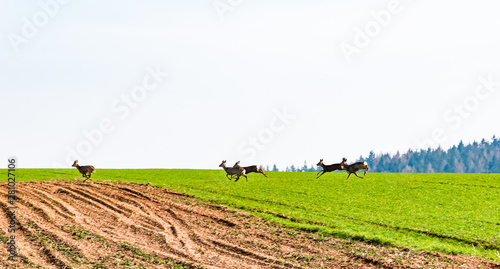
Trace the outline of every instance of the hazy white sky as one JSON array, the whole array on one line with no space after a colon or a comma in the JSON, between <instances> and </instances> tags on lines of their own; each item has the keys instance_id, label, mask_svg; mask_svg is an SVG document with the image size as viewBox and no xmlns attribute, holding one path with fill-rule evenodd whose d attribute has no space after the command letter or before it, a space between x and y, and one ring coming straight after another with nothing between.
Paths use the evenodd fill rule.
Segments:
<instances>
[{"instance_id":1,"label":"hazy white sky","mask_svg":"<svg viewBox=\"0 0 500 269\"><path fill-rule=\"evenodd\" d=\"M74 160L100 168L217 168L223 158L230 163L276 165L282 169L287 165L316 164L321 157L327 163L339 162L344 155L351 161L373 150L377 153L440 145L446 148L461 141L468 142L499 135L500 89L500 22L498 1L343 1L319 0L301 1L279 0L134 1L54 0L24 1L6 0L0 2L0 158L17 156L20 167L69 167Z\"/></svg>"}]
</instances>

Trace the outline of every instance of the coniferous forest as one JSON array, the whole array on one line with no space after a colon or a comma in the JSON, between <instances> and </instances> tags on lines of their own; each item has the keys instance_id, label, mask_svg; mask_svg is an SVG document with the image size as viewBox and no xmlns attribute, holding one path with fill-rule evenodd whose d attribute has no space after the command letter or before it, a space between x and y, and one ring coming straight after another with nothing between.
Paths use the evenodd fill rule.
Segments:
<instances>
[{"instance_id":1,"label":"coniferous forest","mask_svg":"<svg viewBox=\"0 0 500 269\"><path fill-rule=\"evenodd\" d=\"M376 172L405 172L428 173L500 173L500 140L494 136L489 142L484 139L480 142L475 141L466 145L462 142L446 150L440 148L415 151L410 149L406 153L400 154L399 152L392 156L388 154L375 155L373 150L367 158L360 157L358 161L365 161L369 163L370 170Z\"/></svg>"},{"instance_id":2,"label":"coniferous forest","mask_svg":"<svg viewBox=\"0 0 500 269\"><path fill-rule=\"evenodd\" d=\"M490 141L484 139L480 142L475 141L466 145L462 142L446 150L441 148L422 150L415 150L410 149L404 153L398 152L392 155L388 153L375 154L372 150L367 157L360 156L357 161L366 161L370 168L369 172L402 172L425 173L500 173L500 139L494 136ZM299 167L294 166L286 167L285 171L318 171L322 169L314 166L308 167L305 161L303 166ZM277 171L276 164L270 170ZM347 162L351 163L351 159Z\"/></svg>"}]
</instances>

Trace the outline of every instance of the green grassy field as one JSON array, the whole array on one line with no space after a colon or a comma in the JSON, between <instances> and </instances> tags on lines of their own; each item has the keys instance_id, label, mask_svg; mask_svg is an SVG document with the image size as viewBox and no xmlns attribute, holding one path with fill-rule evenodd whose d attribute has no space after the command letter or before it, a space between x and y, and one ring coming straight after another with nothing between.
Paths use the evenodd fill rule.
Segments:
<instances>
[{"instance_id":1,"label":"green grassy field","mask_svg":"<svg viewBox=\"0 0 500 269\"><path fill-rule=\"evenodd\" d=\"M392 245L421 250L428 250L446 253L474 255L500 261L500 174L415 174L393 173L368 173L365 179L353 177L346 181L347 173L329 173L315 180L315 173L268 172L269 178L256 174L249 174L249 183L243 178L236 182L228 181L223 170L132 169L99 169L92 177L97 180L128 181L147 183L191 194L202 200L248 211L260 217L298 228L317 232L319 238L331 235L343 238L352 238L378 244ZM80 176L76 169L18 169L16 173L17 181L59 179L73 179ZM6 175L7 171L3 168L2 173Z\"/></svg>"}]
</instances>

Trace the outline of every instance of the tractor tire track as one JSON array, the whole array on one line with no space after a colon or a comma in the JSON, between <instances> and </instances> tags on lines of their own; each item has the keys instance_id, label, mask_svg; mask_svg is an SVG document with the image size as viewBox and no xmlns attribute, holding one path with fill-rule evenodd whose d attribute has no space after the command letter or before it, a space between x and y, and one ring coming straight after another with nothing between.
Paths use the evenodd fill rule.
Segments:
<instances>
[{"instance_id":1,"label":"tractor tire track","mask_svg":"<svg viewBox=\"0 0 500 269\"><path fill-rule=\"evenodd\" d=\"M166 189L129 183L91 182L54 180L43 182L17 182L17 219L16 244L20 254L15 262L8 261L6 248L0 249L0 268L28 267L63 268L69 267L78 268L124 267L140 264L147 268L167 268L176 264L182 268L394 268L413 268L443 266L451 262L462 262L470 268L480 265L484 268L500 268L500 264L474 258L430 253L421 254L408 251L331 238L316 240L314 234L284 227L263 220L243 212L195 200L193 197ZM8 204L0 199L0 238L8 236ZM7 196L6 182L1 182L0 195ZM372 256L365 254L374 252L378 255ZM393 262L396 256L399 263ZM446 261L436 259L445 257Z\"/></svg>"}]
</instances>

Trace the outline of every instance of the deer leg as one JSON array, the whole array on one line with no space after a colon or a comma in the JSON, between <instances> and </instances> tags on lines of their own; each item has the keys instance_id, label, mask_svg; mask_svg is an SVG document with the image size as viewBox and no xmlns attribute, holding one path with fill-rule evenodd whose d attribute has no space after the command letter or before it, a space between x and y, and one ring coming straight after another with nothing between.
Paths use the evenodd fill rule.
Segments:
<instances>
[{"instance_id":1,"label":"deer leg","mask_svg":"<svg viewBox=\"0 0 500 269\"><path fill-rule=\"evenodd\" d=\"M350 171L349 173L348 171L348 176L347 178L348 180L351 175Z\"/></svg>"},{"instance_id":2,"label":"deer leg","mask_svg":"<svg viewBox=\"0 0 500 269\"><path fill-rule=\"evenodd\" d=\"M260 172L266 177L269 177L264 173L265 172L261 170Z\"/></svg>"},{"instance_id":3,"label":"deer leg","mask_svg":"<svg viewBox=\"0 0 500 269\"><path fill-rule=\"evenodd\" d=\"M315 178L317 179L325 173L327 171L319 171L323 173Z\"/></svg>"},{"instance_id":4,"label":"deer leg","mask_svg":"<svg viewBox=\"0 0 500 269\"><path fill-rule=\"evenodd\" d=\"M244 174L242 175L246 178L246 182L248 182L248 177Z\"/></svg>"},{"instance_id":5,"label":"deer leg","mask_svg":"<svg viewBox=\"0 0 500 269\"><path fill-rule=\"evenodd\" d=\"M359 178L364 178L359 176L358 176L356 172L353 173Z\"/></svg>"},{"instance_id":6,"label":"deer leg","mask_svg":"<svg viewBox=\"0 0 500 269\"><path fill-rule=\"evenodd\" d=\"M240 176L238 175L236 180L234 181L237 182L238 181Z\"/></svg>"},{"instance_id":7,"label":"deer leg","mask_svg":"<svg viewBox=\"0 0 500 269\"><path fill-rule=\"evenodd\" d=\"M231 179L228 175L227 173L226 176L230 181Z\"/></svg>"},{"instance_id":8,"label":"deer leg","mask_svg":"<svg viewBox=\"0 0 500 269\"><path fill-rule=\"evenodd\" d=\"M317 174L317 175L325 171L323 169L321 172L320 170Z\"/></svg>"}]
</instances>

